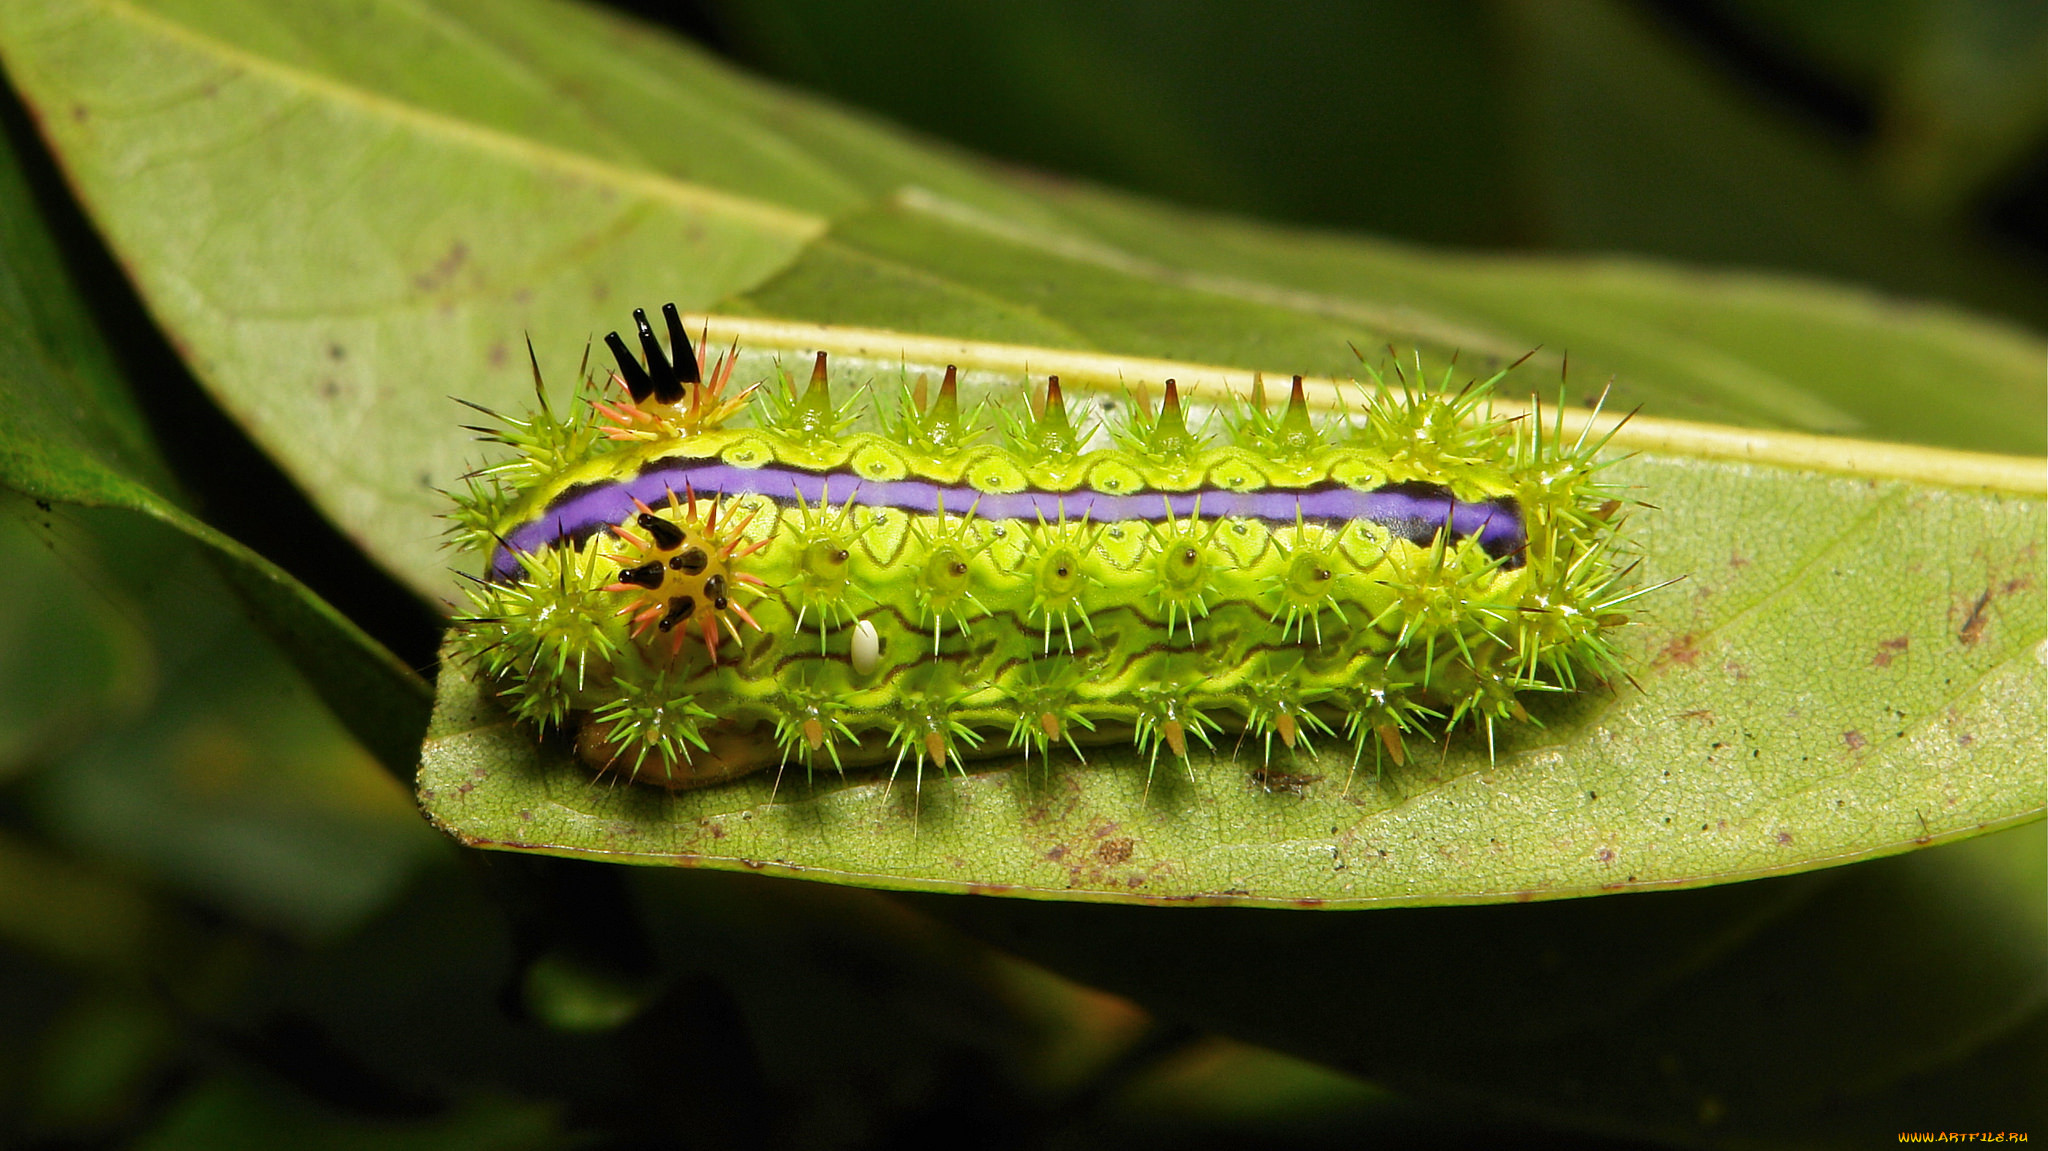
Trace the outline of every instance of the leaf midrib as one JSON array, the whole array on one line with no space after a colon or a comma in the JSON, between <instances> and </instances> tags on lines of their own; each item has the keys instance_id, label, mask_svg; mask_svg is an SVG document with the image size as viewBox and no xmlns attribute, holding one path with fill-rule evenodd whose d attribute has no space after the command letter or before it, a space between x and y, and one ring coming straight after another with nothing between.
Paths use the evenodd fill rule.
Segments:
<instances>
[{"instance_id":1,"label":"leaf midrib","mask_svg":"<svg viewBox=\"0 0 2048 1151\"><path fill-rule=\"evenodd\" d=\"M1565 435L1595 438L1612 433L1607 446L1649 454L1838 474L2048 499L2048 459L1631 415L1616 416L1569 405L1561 410ZM825 351L836 357L931 365L956 364L963 369L1036 376L1059 375L1063 388L1078 386L1118 391L1135 381L1178 379L1186 386L1217 387L1230 397L1249 398L1255 372L1250 368L1116 355L1082 349L1037 347L871 329L708 313L689 313L685 322L715 333L715 342L737 338L748 349ZM1344 394L1360 390L1358 381L1304 376L1304 394L1312 408L1335 411L1354 405ZM1492 402L1496 416L1517 417L1532 409L1503 395ZM1561 409L1548 403L1541 408L1547 436Z\"/></svg>"}]
</instances>

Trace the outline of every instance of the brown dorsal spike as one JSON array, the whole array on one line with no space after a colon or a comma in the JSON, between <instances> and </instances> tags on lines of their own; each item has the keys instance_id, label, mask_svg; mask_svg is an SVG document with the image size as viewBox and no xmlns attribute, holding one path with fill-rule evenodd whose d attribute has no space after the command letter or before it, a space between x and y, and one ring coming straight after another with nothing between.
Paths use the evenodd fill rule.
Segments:
<instances>
[{"instance_id":1,"label":"brown dorsal spike","mask_svg":"<svg viewBox=\"0 0 2048 1151\"><path fill-rule=\"evenodd\" d=\"M913 407L919 414L923 414L928 408L928 376L924 373L919 373L911 389L911 396Z\"/></svg>"},{"instance_id":2,"label":"brown dorsal spike","mask_svg":"<svg viewBox=\"0 0 2048 1151\"><path fill-rule=\"evenodd\" d=\"M663 312L670 339L670 349L674 359L673 368L677 381L683 385L701 383L700 363L696 352L686 332L675 304L671 302L663 305Z\"/></svg>"},{"instance_id":3,"label":"brown dorsal spike","mask_svg":"<svg viewBox=\"0 0 2048 1151\"><path fill-rule=\"evenodd\" d=\"M1168 378L1165 382L1163 400L1158 418L1152 425L1147 440L1147 445L1152 451L1162 453L1183 452L1195 446L1187 429L1176 380Z\"/></svg>"},{"instance_id":4,"label":"brown dorsal spike","mask_svg":"<svg viewBox=\"0 0 2048 1151\"><path fill-rule=\"evenodd\" d=\"M1266 396L1263 376L1262 372L1255 371L1249 401L1251 409L1256 412L1263 412L1266 407Z\"/></svg>"},{"instance_id":5,"label":"brown dorsal spike","mask_svg":"<svg viewBox=\"0 0 2048 1151\"><path fill-rule=\"evenodd\" d=\"M1294 375L1288 404L1277 426L1282 445L1294 450L1306 452L1315 449L1317 436L1308 411L1305 395L1303 375Z\"/></svg>"},{"instance_id":6,"label":"brown dorsal spike","mask_svg":"<svg viewBox=\"0 0 2048 1151\"><path fill-rule=\"evenodd\" d=\"M785 429L797 437L806 439L834 434L838 413L830 397L828 355L820 350L816 355L809 383L801 398L797 399L794 378L789 380L791 404Z\"/></svg>"},{"instance_id":7,"label":"brown dorsal spike","mask_svg":"<svg viewBox=\"0 0 2048 1151\"><path fill-rule=\"evenodd\" d=\"M928 731L924 737L923 741L928 754L935 765L943 769L946 763L947 743L945 735L938 731Z\"/></svg>"},{"instance_id":8,"label":"brown dorsal spike","mask_svg":"<svg viewBox=\"0 0 2048 1151\"><path fill-rule=\"evenodd\" d=\"M830 396L827 352L819 351L816 356L808 387L803 398L803 407L806 413L805 425L815 429L828 428L835 413Z\"/></svg>"},{"instance_id":9,"label":"brown dorsal spike","mask_svg":"<svg viewBox=\"0 0 2048 1151\"><path fill-rule=\"evenodd\" d=\"M1063 453L1077 451L1079 446L1067 413L1058 377L1054 375L1048 377L1043 410L1038 416L1032 439L1046 452Z\"/></svg>"},{"instance_id":10,"label":"brown dorsal spike","mask_svg":"<svg viewBox=\"0 0 2048 1151\"><path fill-rule=\"evenodd\" d=\"M957 366L948 364L936 397L924 419L924 435L935 447L944 448L959 446L962 434L959 425Z\"/></svg>"}]
</instances>

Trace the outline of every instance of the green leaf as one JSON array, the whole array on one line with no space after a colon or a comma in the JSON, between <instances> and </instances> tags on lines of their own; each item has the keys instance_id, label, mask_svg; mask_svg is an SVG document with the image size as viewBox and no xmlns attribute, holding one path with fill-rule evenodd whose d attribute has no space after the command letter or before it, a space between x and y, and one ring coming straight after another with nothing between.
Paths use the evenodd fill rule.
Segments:
<instances>
[{"instance_id":1,"label":"green leaf","mask_svg":"<svg viewBox=\"0 0 2048 1151\"><path fill-rule=\"evenodd\" d=\"M24 498L0 488L0 780L69 748L111 722L132 714L149 695L158 673L148 644L129 612L132 607L80 575L99 570L106 557L76 532Z\"/></svg>"},{"instance_id":2,"label":"green leaf","mask_svg":"<svg viewBox=\"0 0 2048 1151\"><path fill-rule=\"evenodd\" d=\"M870 885L1089 899L1352 906L1544 898L1723 882L1889 854L2039 816L2048 750L2041 645L2048 629L2033 573L2048 531L2041 491L2022 461L1786 435L1730 439L1725 431L1643 420L1621 434L1651 446L1611 471L1647 509L1634 517L1650 583L1682 581L1645 597L1632 636L1635 683L1538 709L1543 726L1503 729L1495 746L1466 733L1377 779L1343 753L1263 760L1255 743L1196 758L1192 778L1164 771L1149 785L1144 761L1123 748L1045 764L995 763L915 789L872 774L814 780L768 773L740 783L670 795L595 780L563 751L512 725L455 664L446 664L419 784L428 815L466 842L607 859L750 868ZM1065 380L1163 369L1157 364L1038 361ZM951 344L945 350L986 366L1007 350ZM845 355L857 376L899 366ZM1196 365L1178 365L1181 380L1214 379Z\"/></svg>"},{"instance_id":3,"label":"green leaf","mask_svg":"<svg viewBox=\"0 0 2048 1151\"><path fill-rule=\"evenodd\" d=\"M448 844L419 824L410 795L335 718L247 617L246 607L220 576L221 558L180 530L130 512L58 506L43 517L63 525L71 588L91 596L90 613L128 622L155 665L155 685L123 712L103 709L69 731L70 743L14 788L10 802L77 856L106 859L282 935L305 939L329 938L355 927ZM66 644L41 658L61 661Z\"/></svg>"},{"instance_id":4,"label":"green leaf","mask_svg":"<svg viewBox=\"0 0 2048 1151\"><path fill-rule=\"evenodd\" d=\"M329 1151L536 1151L574 1147L578 1139L561 1129L566 1125L549 1104L483 1095L469 1096L426 1118L367 1118L277 1091L271 1083L247 1075L214 1077L183 1096L136 1146L151 1151L216 1151L221 1148L308 1147Z\"/></svg>"},{"instance_id":5,"label":"green leaf","mask_svg":"<svg viewBox=\"0 0 2048 1151\"><path fill-rule=\"evenodd\" d=\"M582 339L658 302L913 333L845 333L877 372L944 336L948 355L1011 371L1089 352L1093 380L1151 379L1163 357L1211 372L1344 370L1353 344L1508 357L1544 344L1538 367L1570 361L1575 399L1612 375L1616 402L1657 416L1988 449L2041 449L2040 339L1952 311L1780 278L1687 271L1641 262L1456 257L1191 215L1092 190L1021 183L727 73L685 47L576 7L530 3L375 4L339 10L198 0L34 0L0 12L0 55L144 296L218 398L349 533L422 592L447 591L435 495L474 459L446 393L509 409L526 401L522 330L558 381ZM1638 517L1650 578L1687 577L1647 600L1635 636L1639 685L1558 705L1494 750L1463 737L1377 782L1328 759L1297 762L1255 784L1246 755L1153 790L1113 755L1032 777L1003 763L913 794L872 781L754 781L675 797L594 783L553 748L505 726L455 668L447 671L420 787L430 814L465 840L606 858L761 867L861 883L1081 897L1364 903L1506 899L1707 883L1883 854L2033 817L2041 811L2043 614L2031 584L2043 544L2041 486L2012 461L1645 423L1644 453L1613 473L1658 510ZM754 348L770 355L839 339L811 330Z\"/></svg>"},{"instance_id":6,"label":"green leaf","mask_svg":"<svg viewBox=\"0 0 2048 1151\"><path fill-rule=\"evenodd\" d=\"M211 550L221 574L272 637L280 641L325 701L367 748L394 770L409 770L425 720L429 690L423 680L364 632L271 562L189 513L167 494L176 490L151 442L140 412L54 247L9 142L0 137L0 485L46 508L53 502L121 509L167 524ZM82 622L76 635L96 625Z\"/></svg>"}]
</instances>

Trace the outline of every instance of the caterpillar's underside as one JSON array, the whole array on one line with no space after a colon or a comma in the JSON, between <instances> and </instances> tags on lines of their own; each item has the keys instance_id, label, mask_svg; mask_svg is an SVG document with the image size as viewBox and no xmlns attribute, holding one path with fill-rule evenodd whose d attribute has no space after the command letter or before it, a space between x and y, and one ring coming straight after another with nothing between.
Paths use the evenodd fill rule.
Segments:
<instances>
[{"instance_id":1,"label":"caterpillar's underside","mask_svg":"<svg viewBox=\"0 0 2048 1151\"><path fill-rule=\"evenodd\" d=\"M480 473L459 503L458 530L488 557L460 643L516 716L569 731L592 766L669 786L702 786L777 764L944 766L999 747L1036 755L1128 738L1152 765L1242 730L1263 754L1341 740L1357 762L1403 762L1405 738L1468 721L1527 720L1522 693L1567 690L1621 673L1606 633L1620 622L1629 569L1616 544L1620 503L1597 481L1599 443L1486 413L1494 377L1452 394L1374 380L1363 410L1341 424L1312 421L1299 385L1278 413L1257 398L1239 407L1219 445L1189 426L1172 380L1156 409L1139 393L1103 448L1072 423L1055 379L998 433L962 413L951 372L929 397L922 379L879 414L884 433L849 432L854 414L830 398L822 353L810 383L729 395L730 357L708 366L667 307L673 364L638 311L643 360L609 337L627 398L603 398L564 419L542 408L489 433L518 454Z\"/></svg>"}]
</instances>

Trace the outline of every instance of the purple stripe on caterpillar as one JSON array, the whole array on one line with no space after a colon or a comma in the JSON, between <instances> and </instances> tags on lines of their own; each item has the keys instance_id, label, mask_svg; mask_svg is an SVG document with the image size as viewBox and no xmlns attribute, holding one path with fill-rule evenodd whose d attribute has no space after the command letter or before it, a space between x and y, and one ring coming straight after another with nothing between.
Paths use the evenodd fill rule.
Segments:
<instances>
[{"instance_id":1,"label":"purple stripe on caterpillar","mask_svg":"<svg viewBox=\"0 0 2048 1151\"><path fill-rule=\"evenodd\" d=\"M1089 490L994 493L918 480L878 481L843 472L817 472L785 467L744 468L721 462L658 461L633 479L569 489L544 514L508 533L490 561L490 577L498 582L516 577L522 569L512 551L529 552L565 541L577 542L632 515L635 499L656 506L688 486L703 495L760 495L779 502L840 503L857 496L857 504L931 514L942 504L956 515L974 507L982 520L1087 518L1096 523L1154 521L1191 515L1198 499L1204 517L1237 517L1273 522L1366 520L1423 546L1448 522L1453 540L1476 536L1484 552L1514 568L1526 539L1519 508L1510 496L1484 501L1459 501L1443 486L1410 481L1365 491L1338 484L1241 492L1219 489L1115 495Z\"/></svg>"}]
</instances>

